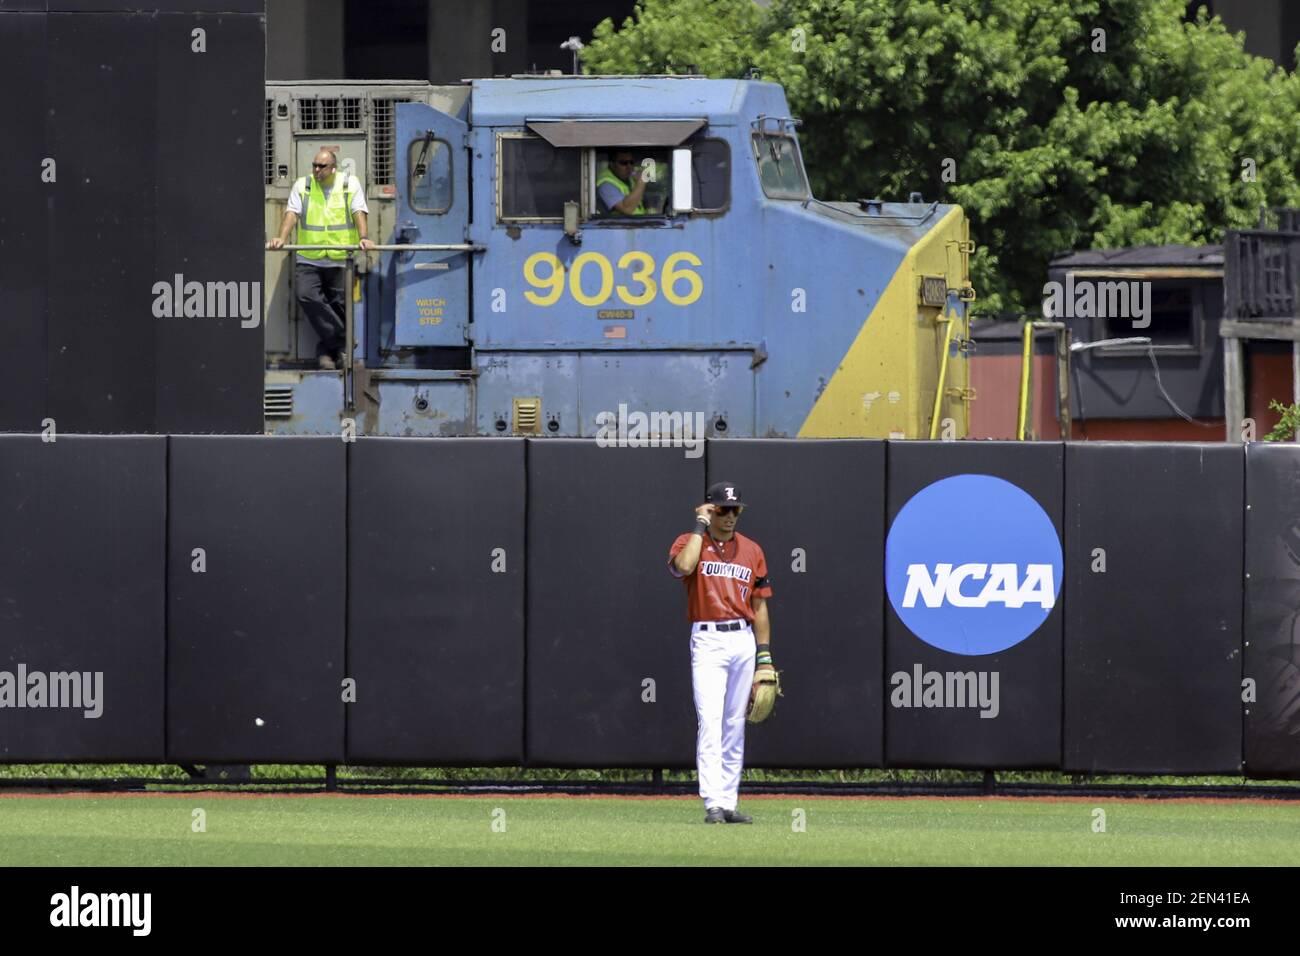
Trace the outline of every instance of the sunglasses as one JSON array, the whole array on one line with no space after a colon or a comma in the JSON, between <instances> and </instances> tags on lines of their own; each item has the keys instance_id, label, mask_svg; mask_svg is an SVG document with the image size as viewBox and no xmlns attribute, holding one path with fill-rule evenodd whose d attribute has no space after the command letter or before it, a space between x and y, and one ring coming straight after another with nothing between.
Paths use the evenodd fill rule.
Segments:
<instances>
[{"instance_id":1,"label":"sunglasses","mask_svg":"<svg viewBox=\"0 0 1300 956\"><path fill-rule=\"evenodd\" d=\"M314 163L313 161L312 165L313 169L322 169L331 167L334 164L330 163Z\"/></svg>"},{"instance_id":2,"label":"sunglasses","mask_svg":"<svg viewBox=\"0 0 1300 956\"><path fill-rule=\"evenodd\" d=\"M722 516L726 516L734 514L738 515L740 511L739 506L722 506L716 508L716 513Z\"/></svg>"}]
</instances>

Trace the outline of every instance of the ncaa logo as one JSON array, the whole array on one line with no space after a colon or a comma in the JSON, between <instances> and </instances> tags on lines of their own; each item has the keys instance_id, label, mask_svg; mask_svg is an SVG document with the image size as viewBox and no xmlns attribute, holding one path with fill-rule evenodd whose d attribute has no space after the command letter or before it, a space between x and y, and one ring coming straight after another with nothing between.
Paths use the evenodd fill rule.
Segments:
<instances>
[{"instance_id":1,"label":"ncaa logo","mask_svg":"<svg viewBox=\"0 0 1300 956\"><path fill-rule=\"evenodd\" d=\"M936 481L913 496L898 513L887 536L885 562L886 590L895 612L912 633L935 648L963 655L984 655L1006 650L1031 636L1047 619L1059 596L1063 567L1061 542L1049 517L1031 495L1008 481L987 475L963 474Z\"/></svg>"}]
</instances>

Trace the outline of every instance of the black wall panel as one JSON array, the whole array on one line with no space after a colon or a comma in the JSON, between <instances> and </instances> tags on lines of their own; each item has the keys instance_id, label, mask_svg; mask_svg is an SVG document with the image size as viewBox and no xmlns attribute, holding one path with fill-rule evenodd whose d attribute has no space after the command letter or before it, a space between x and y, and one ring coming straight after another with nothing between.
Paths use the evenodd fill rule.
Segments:
<instances>
[{"instance_id":1,"label":"black wall panel","mask_svg":"<svg viewBox=\"0 0 1300 956\"><path fill-rule=\"evenodd\" d=\"M0 386L0 430L33 432L40 429L45 406L45 356L46 288L48 280L46 207L51 185L42 182L43 161L48 155L45 146L45 92L46 17L37 15L0 15L0 90L10 91L0 98L0 129L5 130L5 173L0 191L0 324L5 340L5 374Z\"/></svg>"},{"instance_id":2,"label":"black wall panel","mask_svg":"<svg viewBox=\"0 0 1300 956\"><path fill-rule=\"evenodd\" d=\"M348 675L357 680L358 698L347 706L348 761L361 764L401 762L435 766L523 763L525 446L522 439L449 439L364 438L351 445L349 459Z\"/></svg>"},{"instance_id":3,"label":"black wall panel","mask_svg":"<svg viewBox=\"0 0 1300 956\"><path fill-rule=\"evenodd\" d=\"M162 761L164 753L164 578L163 571L166 438L154 437L63 436L46 443L38 436L0 436L0 525L4 530L4 546L0 550L0 761ZM16 708L20 692L28 703L43 702L46 706ZM50 674L83 675L74 682ZM79 699L62 695L74 686Z\"/></svg>"},{"instance_id":4,"label":"black wall panel","mask_svg":"<svg viewBox=\"0 0 1300 956\"><path fill-rule=\"evenodd\" d=\"M11 135L0 234L0 279L10 371L0 395L0 429L37 431L48 415L63 432L260 432L262 427L262 201L261 150L265 52L264 7L260 0L184 0L172 3L132 3L115 0L0 1L0 82L11 92L0 107L0 120ZM253 316L187 317L155 316L155 284L190 281L240 284ZM41 182L42 159L55 161L55 182ZM191 30L205 29L205 51L194 51Z\"/></svg>"},{"instance_id":5,"label":"black wall panel","mask_svg":"<svg viewBox=\"0 0 1300 956\"><path fill-rule=\"evenodd\" d=\"M155 362L153 317L154 165L156 48L152 17L138 14L53 14L48 14L48 150L58 163L58 182L51 185L48 314L48 413L63 431L153 431Z\"/></svg>"},{"instance_id":6,"label":"black wall panel","mask_svg":"<svg viewBox=\"0 0 1300 956\"><path fill-rule=\"evenodd\" d=\"M1153 773L1240 773L1242 753L1241 653L1244 456L1242 446L1153 443L1076 443L1066 448L1066 553L1069 595L1065 620L1064 764L1071 771Z\"/></svg>"},{"instance_id":7,"label":"black wall panel","mask_svg":"<svg viewBox=\"0 0 1300 956\"><path fill-rule=\"evenodd\" d=\"M678 534L689 529L704 490L704 458L687 458L680 448L603 448L588 440L530 440L528 453L526 726L528 761L533 765L685 767L694 766L695 721L691 687L689 635L684 588L667 570L669 548ZM654 702L642 700L653 686Z\"/></svg>"},{"instance_id":8,"label":"black wall panel","mask_svg":"<svg viewBox=\"0 0 1300 956\"><path fill-rule=\"evenodd\" d=\"M1243 677L1254 681L1256 701L1244 703L1245 714L1244 753L1247 772L1255 776L1294 776L1300 774L1300 448L1293 444L1250 443L1246 449L1245 592Z\"/></svg>"},{"instance_id":9,"label":"black wall panel","mask_svg":"<svg viewBox=\"0 0 1300 956\"><path fill-rule=\"evenodd\" d=\"M781 673L784 693L772 719L746 730L746 765L760 767L858 767L882 765L883 757L883 584L885 449L883 441L730 440L707 443L708 485L724 480L736 482L748 502L737 528L763 547L775 591L769 602L774 660ZM852 489L839 495L833 489Z\"/></svg>"},{"instance_id":10,"label":"black wall panel","mask_svg":"<svg viewBox=\"0 0 1300 956\"><path fill-rule=\"evenodd\" d=\"M168 536L168 755L173 761L342 763L344 748L345 512L345 443L336 438L182 437L170 438ZM196 573L194 549L203 549L206 571Z\"/></svg>"},{"instance_id":11,"label":"black wall panel","mask_svg":"<svg viewBox=\"0 0 1300 956\"><path fill-rule=\"evenodd\" d=\"M984 768L1058 767L1061 759L1062 608L1059 594L1036 629L1005 649L992 653L953 652L920 639L900 618L892 599L885 601L885 702L886 760L890 766ZM925 534L912 534L907 552L938 581L945 563L956 574L964 564L982 563L984 578L959 585L961 600L983 599L984 607L955 609L945 593L929 608L925 598L910 597L927 622L930 639L954 646L978 646L972 635L1008 636L1015 629L1006 605L984 595L994 583L994 564L1013 564L1027 586L1029 566L1044 554L1005 544L1033 519L1059 549L1063 487L1061 443L970 442L889 442L888 455L886 575L894 548L903 555L897 518L913 497L939 480L962 475L986 476L964 484L979 485L979 495L922 506L919 500L907 513L924 527ZM985 494L988 482L1017 498L1017 506L992 509ZM955 528L967 528L961 547L941 543ZM1020 503L1021 495L1001 483L1014 485L1034 500ZM908 601L908 592L900 586L900 605ZM971 541L970 528L980 531Z\"/></svg>"},{"instance_id":12,"label":"black wall panel","mask_svg":"<svg viewBox=\"0 0 1300 956\"><path fill-rule=\"evenodd\" d=\"M158 281L173 283L178 273L187 281L237 283L260 294L243 298L256 306L249 321L238 315L156 319L156 429L163 432L262 432L263 325L260 286L263 278L262 167L261 153L264 92L264 26L261 17L164 14L156 18L157 79L155 109L160 124L152 158L156 171L156 230L153 271ZM206 52L193 53L191 31L197 27L206 31Z\"/></svg>"}]
</instances>

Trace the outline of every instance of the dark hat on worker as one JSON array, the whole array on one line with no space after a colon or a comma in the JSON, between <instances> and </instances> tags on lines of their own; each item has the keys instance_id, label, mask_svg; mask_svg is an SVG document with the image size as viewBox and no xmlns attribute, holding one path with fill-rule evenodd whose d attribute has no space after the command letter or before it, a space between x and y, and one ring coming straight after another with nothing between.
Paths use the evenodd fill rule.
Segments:
<instances>
[{"instance_id":1,"label":"dark hat on worker","mask_svg":"<svg viewBox=\"0 0 1300 956\"><path fill-rule=\"evenodd\" d=\"M745 502L739 488L734 482L722 481L709 486L706 496L706 503L721 506L744 506Z\"/></svg>"}]
</instances>

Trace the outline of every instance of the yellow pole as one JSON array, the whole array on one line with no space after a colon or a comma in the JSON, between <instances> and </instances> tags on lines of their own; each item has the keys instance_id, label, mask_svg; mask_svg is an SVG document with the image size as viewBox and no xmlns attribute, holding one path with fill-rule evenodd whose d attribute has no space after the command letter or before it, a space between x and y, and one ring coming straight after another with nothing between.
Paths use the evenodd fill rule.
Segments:
<instances>
[{"instance_id":1,"label":"yellow pole","mask_svg":"<svg viewBox=\"0 0 1300 956\"><path fill-rule=\"evenodd\" d=\"M1025 440L1029 401L1029 389L1030 363L1032 359L1033 327L1032 322L1027 320L1024 325L1021 379L1018 414L1017 440Z\"/></svg>"},{"instance_id":2,"label":"yellow pole","mask_svg":"<svg viewBox=\"0 0 1300 956\"><path fill-rule=\"evenodd\" d=\"M951 312L939 320L945 327L938 379L929 436L933 441L938 435L939 419L945 387L950 345L953 332L953 324Z\"/></svg>"}]
</instances>

